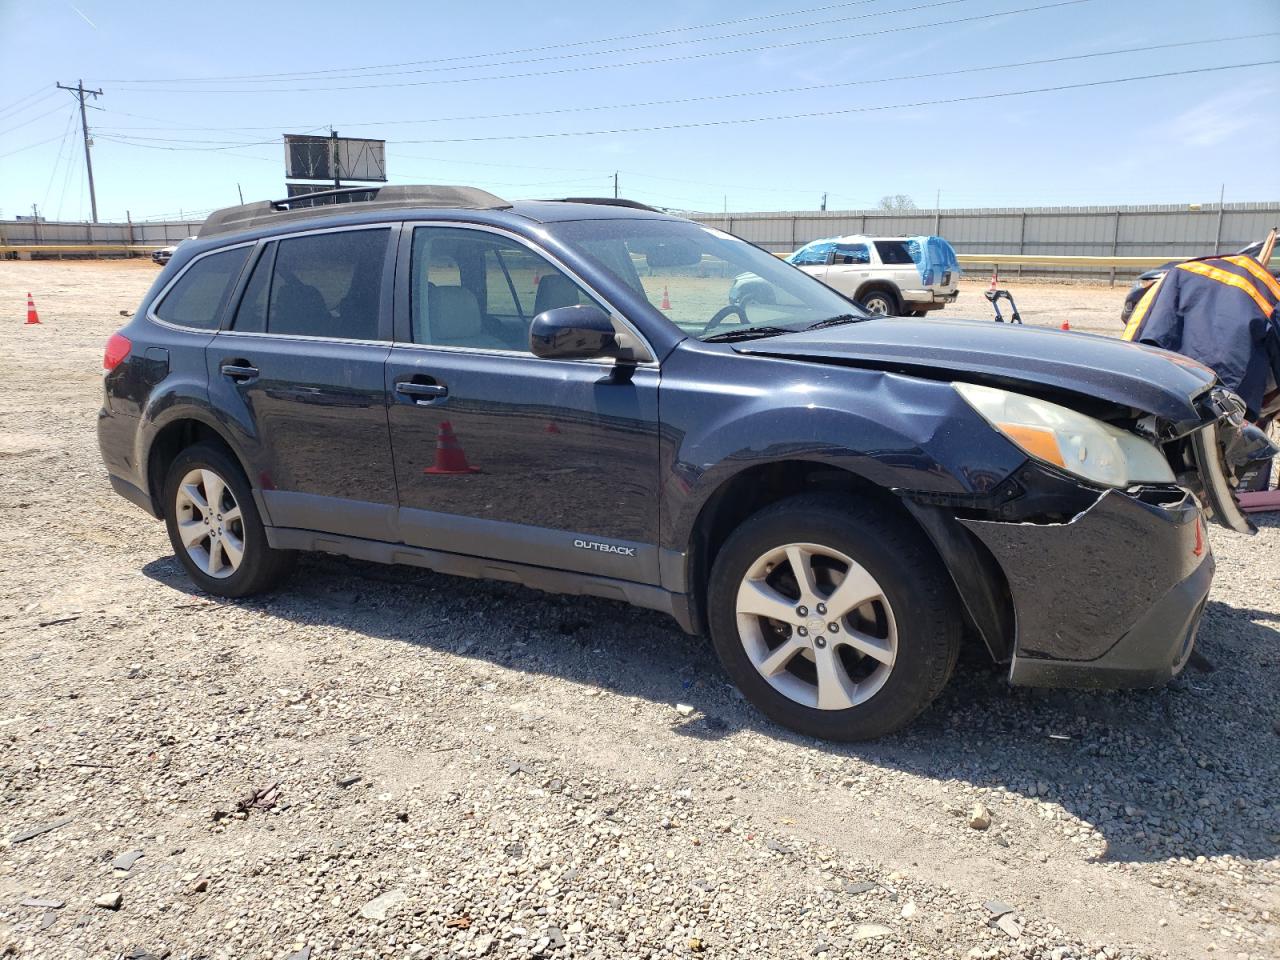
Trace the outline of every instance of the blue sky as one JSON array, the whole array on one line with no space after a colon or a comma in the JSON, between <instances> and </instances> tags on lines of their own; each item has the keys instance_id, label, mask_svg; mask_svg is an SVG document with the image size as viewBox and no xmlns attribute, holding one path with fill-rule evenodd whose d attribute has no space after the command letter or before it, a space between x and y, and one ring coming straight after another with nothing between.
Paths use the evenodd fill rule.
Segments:
<instances>
[{"instance_id":1,"label":"blue sky","mask_svg":"<svg viewBox=\"0 0 1280 960\"><path fill-rule=\"evenodd\" d=\"M920 207L951 207L1216 201L1222 183L1228 200L1280 199L1280 66L1263 66L947 104L935 101L1279 59L1280 2L1239 0L1221 17L1200 0L1083 0L1032 11L1055 0L816 0L805 8L767 0L602 5L598 0L475 3L271 2L142 3L101 0L0 0L7 83L0 97L0 216L28 213L34 201L49 218L87 219L89 204L73 97L52 87L80 79L105 92L89 112L100 217L151 218L230 204L284 195L281 133L327 132L386 139L391 182L470 183L509 198L610 194L615 170L624 196L665 206L701 210L816 209L825 190L830 209L872 207L885 194L909 194ZM1244 39L1099 56L1089 55L1230 37ZM1056 58L1078 58L1004 69L1004 65Z\"/></svg>"}]
</instances>

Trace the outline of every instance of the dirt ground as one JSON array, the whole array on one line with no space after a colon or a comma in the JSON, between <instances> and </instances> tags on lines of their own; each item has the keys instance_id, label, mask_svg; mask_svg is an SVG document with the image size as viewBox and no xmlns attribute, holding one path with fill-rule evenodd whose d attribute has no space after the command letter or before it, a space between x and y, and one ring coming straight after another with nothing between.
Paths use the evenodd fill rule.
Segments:
<instances>
[{"instance_id":1,"label":"dirt ground","mask_svg":"<svg viewBox=\"0 0 1280 960\"><path fill-rule=\"evenodd\" d=\"M289 584L273 596L224 603L193 592L160 526L110 490L95 442L102 346L157 275L148 261L119 263L0 263L0 956L65 958L656 957L1252 958L1280 956L1280 582L1280 528L1271 517L1255 539L1211 531L1219 568L1199 642L1205 659L1164 690L1098 694L1015 690L977 652L966 652L943 697L908 731L872 744L837 746L794 736L764 721L731 690L708 647L659 615L604 601L557 598L520 588L325 557L307 557ZM1124 287L1008 282L1028 323L1116 333ZM987 316L980 281L967 282L953 315ZM43 323L24 326L26 292L34 294ZM977 803L990 814L989 828L971 827Z\"/></svg>"}]
</instances>

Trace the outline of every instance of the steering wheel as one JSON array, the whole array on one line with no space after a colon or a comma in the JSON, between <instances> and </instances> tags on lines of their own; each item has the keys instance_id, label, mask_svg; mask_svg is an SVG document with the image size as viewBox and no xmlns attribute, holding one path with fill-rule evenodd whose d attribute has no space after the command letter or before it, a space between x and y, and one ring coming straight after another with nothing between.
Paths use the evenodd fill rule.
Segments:
<instances>
[{"instance_id":1,"label":"steering wheel","mask_svg":"<svg viewBox=\"0 0 1280 960\"><path fill-rule=\"evenodd\" d=\"M706 336L723 322L730 314L738 314L740 325L745 325L749 322L746 314L744 305L731 303L717 311L701 332L701 336Z\"/></svg>"}]
</instances>

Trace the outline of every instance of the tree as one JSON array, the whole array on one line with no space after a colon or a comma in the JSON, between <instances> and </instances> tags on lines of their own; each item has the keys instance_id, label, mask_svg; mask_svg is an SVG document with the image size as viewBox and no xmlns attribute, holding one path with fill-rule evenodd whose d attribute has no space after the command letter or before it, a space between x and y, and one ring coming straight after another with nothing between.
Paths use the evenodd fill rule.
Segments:
<instances>
[{"instance_id":1,"label":"tree","mask_svg":"<svg viewBox=\"0 0 1280 960\"><path fill-rule=\"evenodd\" d=\"M917 206L910 196L902 194L886 195L882 197L879 203L879 209L887 211L907 211L916 210Z\"/></svg>"}]
</instances>

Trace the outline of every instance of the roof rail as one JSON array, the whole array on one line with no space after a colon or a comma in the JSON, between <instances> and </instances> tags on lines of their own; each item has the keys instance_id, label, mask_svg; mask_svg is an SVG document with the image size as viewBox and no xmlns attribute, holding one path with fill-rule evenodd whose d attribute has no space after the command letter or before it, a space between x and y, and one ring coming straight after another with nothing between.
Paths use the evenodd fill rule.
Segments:
<instances>
[{"instance_id":1,"label":"roof rail","mask_svg":"<svg viewBox=\"0 0 1280 960\"><path fill-rule=\"evenodd\" d=\"M569 197L559 199L553 202L563 202L618 206L660 213L665 211L636 201L620 198Z\"/></svg>"},{"instance_id":2,"label":"roof rail","mask_svg":"<svg viewBox=\"0 0 1280 960\"><path fill-rule=\"evenodd\" d=\"M359 204L358 210L408 207L470 209L501 209L511 206L507 201L483 190L464 186L412 185L386 185L370 187L354 187L320 191L274 201L262 201L224 208L211 213L198 232L201 238L218 234L333 214L332 206L339 204Z\"/></svg>"}]
</instances>

